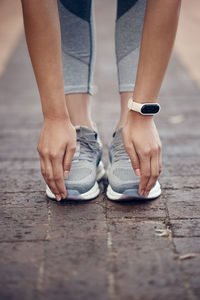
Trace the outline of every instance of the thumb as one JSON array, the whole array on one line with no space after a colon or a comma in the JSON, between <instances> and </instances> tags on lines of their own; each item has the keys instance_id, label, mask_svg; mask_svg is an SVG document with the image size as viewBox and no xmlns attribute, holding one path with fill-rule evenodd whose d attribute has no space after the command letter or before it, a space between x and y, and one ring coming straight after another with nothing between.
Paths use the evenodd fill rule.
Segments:
<instances>
[{"instance_id":1,"label":"thumb","mask_svg":"<svg viewBox=\"0 0 200 300\"><path fill-rule=\"evenodd\" d=\"M127 152L130 158L132 166L134 170L136 176L140 176L141 175L140 170L140 165L138 156L136 152L133 144L132 143L131 147L129 147Z\"/></svg>"},{"instance_id":2,"label":"thumb","mask_svg":"<svg viewBox=\"0 0 200 300\"><path fill-rule=\"evenodd\" d=\"M74 154L75 150L73 149L67 148L65 153L63 161L64 177L66 179L68 178L71 167L72 161Z\"/></svg>"}]
</instances>

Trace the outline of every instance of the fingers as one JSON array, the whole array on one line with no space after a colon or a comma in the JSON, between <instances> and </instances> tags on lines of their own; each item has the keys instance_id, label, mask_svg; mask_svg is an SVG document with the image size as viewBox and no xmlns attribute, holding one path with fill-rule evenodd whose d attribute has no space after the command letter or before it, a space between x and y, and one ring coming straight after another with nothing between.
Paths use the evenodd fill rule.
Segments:
<instances>
[{"instance_id":1,"label":"fingers","mask_svg":"<svg viewBox=\"0 0 200 300\"><path fill-rule=\"evenodd\" d=\"M43 176L46 183L52 192L56 197L56 198L59 202L62 198L66 198L66 190L63 177L62 159L57 155L52 155L43 151L44 152L38 151L40 155L40 158L41 172Z\"/></svg>"},{"instance_id":2,"label":"fingers","mask_svg":"<svg viewBox=\"0 0 200 300\"><path fill-rule=\"evenodd\" d=\"M160 174L162 167L161 146L159 145L153 149L150 150L145 152L141 157L141 163L140 161L141 169L141 179L138 192L141 196L148 197L148 194L155 184Z\"/></svg>"},{"instance_id":3,"label":"fingers","mask_svg":"<svg viewBox=\"0 0 200 300\"><path fill-rule=\"evenodd\" d=\"M67 197L66 189L64 181L63 173L62 158L63 157L57 156L55 158L54 156L51 160L53 172L53 176L55 184L58 190L60 195L63 199Z\"/></svg>"},{"instance_id":4,"label":"fingers","mask_svg":"<svg viewBox=\"0 0 200 300\"><path fill-rule=\"evenodd\" d=\"M64 177L66 179L68 178L71 167L72 161L74 155L75 149L75 147L68 147L66 150L63 161Z\"/></svg>"},{"instance_id":5,"label":"fingers","mask_svg":"<svg viewBox=\"0 0 200 300\"><path fill-rule=\"evenodd\" d=\"M54 177L52 165L50 160L49 157L44 157L43 162L44 160L45 174L44 178L48 186L52 192L54 194L55 194L57 200L59 201L61 200L61 196L56 184L54 180Z\"/></svg>"},{"instance_id":6,"label":"fingers","mask_svg":"<svg viewBox=\"0 0 200 300\"><path fill-rule=\"evenodd\" d=\"M140 165L138 156L136 152L133 144L128 145L130 146L126 146L126 150L130 158L132 165L133 168L136 176L140 176Z\"/></svg>"},{"instance_id":7,"label":"fingers","mask_svg":"<svg viewBox=\"0 0 200 300\"><path fill-rule=\"evenodd\" d=\"M153 187L156 182L157 178L158 180L159 172L159 166L158 157L158 153L156 152L151 158L150 162L151 166L150 169L151 167L151 174L148 182L146 186L146 188L144 192L144 197L147 197L150 191Z\"/></svg>"},{"instance_id":8,"label":"fingers","mask_svg":"<svg viewBox=\"0 0 200 300\"><path fill-rule=\"evenodd\" d=\"M140 164L140 168L141 174L140 181L139 185L138 192L141 196L145 196L144 195L146 188L148 182L151 174L151 167L150 158L151 160L150 150L146 151L142 154L139 154Z\"/></svg>"}]
</instances>

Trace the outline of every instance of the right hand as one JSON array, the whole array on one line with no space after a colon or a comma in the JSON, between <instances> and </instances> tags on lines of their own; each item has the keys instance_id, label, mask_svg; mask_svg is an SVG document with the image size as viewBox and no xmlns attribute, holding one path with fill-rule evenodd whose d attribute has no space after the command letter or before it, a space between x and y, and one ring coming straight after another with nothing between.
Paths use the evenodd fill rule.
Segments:
<instances>
[{"instance_id":1,"label":"right hand","mask_svg":"<svg viewBox=\"0 0 200 300\"><path fill-rule=\"evenodd\" d=\"M68 177L73 157L76 147L76 133L75 129L71 123L69 119L44 119L44 120L40 135L37 149L39 153L40 157L41 172L44 178L46 183L50 189L55 195L58 201L67 197L67 193L64 181L64 178Z\"/></svg>"},{"instance_id":2,"label":"right hand","mask_svg":"<svg viewBox=\"0 0 200 300\"><path fill-rule=\"evenodd\" d=\"M134 111L129 111L126 124L123 128L122 133L123 135L123 139L126 150L129 155L132 165L136 175L140 176L140 182L138 192L142 197L147 197L150 191L156 182L161 172L162 167L161 144L158 132L153 119L153 115L144 116Z\"/></svg>"}]
</instances>

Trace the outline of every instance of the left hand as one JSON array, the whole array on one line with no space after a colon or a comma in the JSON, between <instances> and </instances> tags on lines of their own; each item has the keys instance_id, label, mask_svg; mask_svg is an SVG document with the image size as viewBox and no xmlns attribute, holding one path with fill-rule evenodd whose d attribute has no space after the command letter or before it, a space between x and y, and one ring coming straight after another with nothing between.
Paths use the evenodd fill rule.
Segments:
<instances>
[{"instance_id":1,"label":"left hand","mask_svg":"<svg viewBox=\"0 0 200 300\"><path fill-rule=\"evenodd\" d=\"M147 197L151 189L154 185L160 174L162 166L161 149L161 143L158 132L153 119L153 116L144 116L134 111L129 111L127 120L126 124L123 128L122 132L124 144L126 150L129 155L134 170L136 175L140 177L140 182L138 192L142 197Z\"/></svg>"}]
</instances>

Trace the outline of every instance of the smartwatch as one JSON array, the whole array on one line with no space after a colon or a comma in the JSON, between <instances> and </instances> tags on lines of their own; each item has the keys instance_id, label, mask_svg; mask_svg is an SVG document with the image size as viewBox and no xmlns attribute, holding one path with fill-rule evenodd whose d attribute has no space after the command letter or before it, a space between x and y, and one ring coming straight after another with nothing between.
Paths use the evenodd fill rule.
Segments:
<instances>
[{"instance_id":1,"label":"smartwatch","mask_svg":"<svg viewBox=\"0 0 200 300\"><path fill-rule=\"evenodd\" d=\"M157 103L139 103L132 100L134 99L130 98L128 102L128 106L129 110L132 110L138 112L143 115L153 115L157 114L160 110L160 105Z\"/></svg>"}]
</instances>

